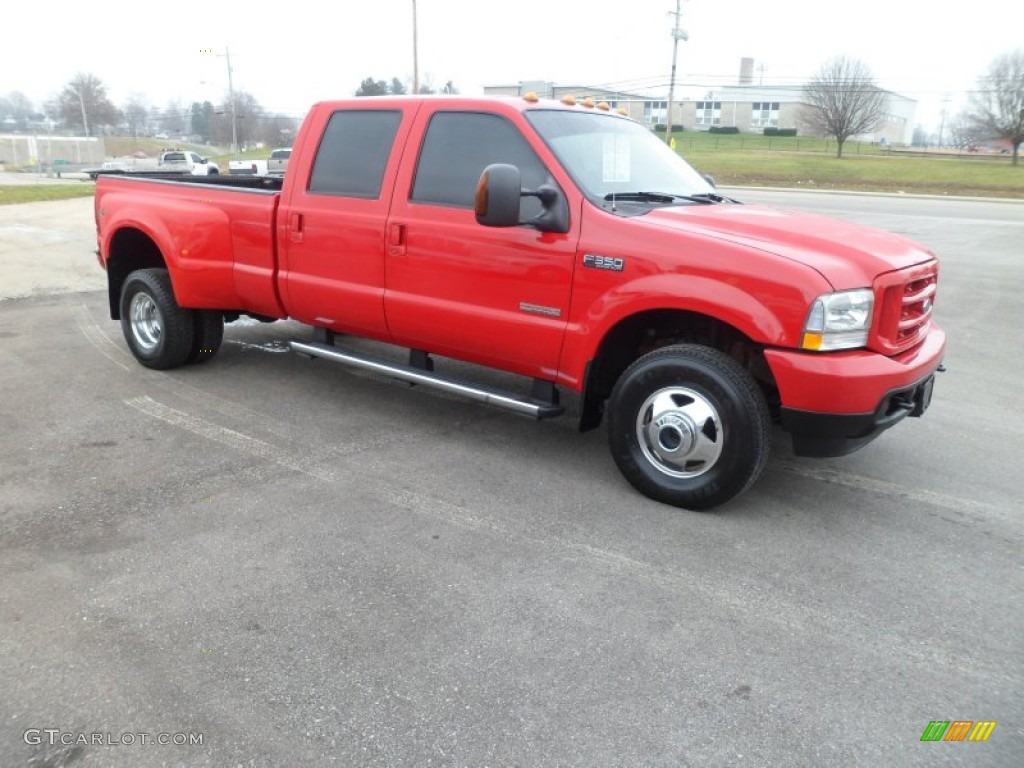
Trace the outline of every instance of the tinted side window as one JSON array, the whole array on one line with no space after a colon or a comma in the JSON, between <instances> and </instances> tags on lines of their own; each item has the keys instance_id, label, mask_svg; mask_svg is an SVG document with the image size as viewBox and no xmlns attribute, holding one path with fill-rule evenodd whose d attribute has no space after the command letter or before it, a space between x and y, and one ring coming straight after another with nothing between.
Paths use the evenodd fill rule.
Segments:
<instances>
[{"instance_id":1,"label":"tinted side window","mask_svg":"<svg viewBox=\"0 0 1024 768\"><path fill-rule=\"evenodd\" d=\"M342 196L374 199L379 197L384 173L402 116L400 111L338 111L331 116L318 149L308 187L309 192Z\"/></svg>"},{"instance_id":2,"label":"tinted side window","mask_svg":"<svg viewBox=\"0 0 1024 768\"><path fill-rule=\"evenodd\" d=\"M457 207L472 208L479 177L486 166L495 163L508 163L518 166L522 174L522 185L529 189L552 181L545 167L516 127L502 117L490 114L447 112L439 112L433 116L427 129L419 159L411 199L415 202ZM540 203L534 198L524 198L520 214L529 218L541 212Z\"/></svg>"}]
</instances>

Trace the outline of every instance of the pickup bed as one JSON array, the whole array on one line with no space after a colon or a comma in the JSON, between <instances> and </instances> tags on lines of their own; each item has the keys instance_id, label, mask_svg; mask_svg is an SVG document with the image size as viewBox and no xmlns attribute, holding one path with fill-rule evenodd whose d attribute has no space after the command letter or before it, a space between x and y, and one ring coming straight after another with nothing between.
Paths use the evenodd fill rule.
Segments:
<instances>
[{"instance_id":1,"label":"pickup bed","mask_svg":"<svg viewBox=\"0 0 1024 768\"><path fill-rule=\"evenodd\" d=\"M110 309L135 357L146 367L165 369L212 359L221 343L224 321L245 313L264 319L291 318L314 327L313 341L292 341L294 351L451 392L540 419L562 414L561 390L577 393L580 430L606 423L612 456L628 482L653 499L689 509L714 508L751 486L766 464L772 420L782 423L799 455L838 456L859 448L905 417L924 414L944 352L945 336L932 320L939 265L933 253L899 236L837 221L727 199L642 126L598 103L546 102L529 95L522 99L388 97L315 104L299 131L285 177L171 179L99 176L95 200L99 259L108 276ZM509 392L437 373L432 354L525 376L523 392ZM408 365L385 362L344 348L342 333L409 348Z\"/></svg>"}]
</instances>

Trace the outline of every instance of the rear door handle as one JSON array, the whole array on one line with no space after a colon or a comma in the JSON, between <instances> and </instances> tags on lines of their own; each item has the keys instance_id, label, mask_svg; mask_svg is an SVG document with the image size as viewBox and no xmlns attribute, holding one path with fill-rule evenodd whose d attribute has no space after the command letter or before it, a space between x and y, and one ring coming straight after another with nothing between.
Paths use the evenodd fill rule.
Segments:
<instances>
[{"instance_id":1,"label":"rear door handle","mask_svg":"<svg viewBox=\"0 0 1024 768\"><path fill-rule=\"evenodd\" d=\"M392 256L401 256L405 255L406 249L406 226L403 224L393 223L389 225L388 236L388 253Z\"/></svg>"},{"instance_id":2,"label":"rear door handle","mask_svg":"<svg viewBox=\"0 0 1024 768\"><path fill-rule=\"evenodd\" d=\"M289 235L291 242L299 243L303 242L304 215L300 213L291 213L289 219Z\"/></svg>"}]
</instances>

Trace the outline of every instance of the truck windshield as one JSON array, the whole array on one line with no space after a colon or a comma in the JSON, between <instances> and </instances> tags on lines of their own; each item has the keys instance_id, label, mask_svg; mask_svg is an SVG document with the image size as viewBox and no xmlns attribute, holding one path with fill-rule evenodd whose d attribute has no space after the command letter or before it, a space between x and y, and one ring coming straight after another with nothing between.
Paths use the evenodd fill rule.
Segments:
<instances>
[{"instance_id":1,"label":"truck windshield","mask_svg":"<svg viewBox=\"0 0 1024 768\"><path fill-rule=\"evenodd\" d=\"M714 195L714 189L687 163L648 129L637 123L607 114L561 110L528 110L526 117L584 193L600 206L617 195L626 195L634 202L656 204L689 203L694 196Z\"/></svg>"}]
</instances>

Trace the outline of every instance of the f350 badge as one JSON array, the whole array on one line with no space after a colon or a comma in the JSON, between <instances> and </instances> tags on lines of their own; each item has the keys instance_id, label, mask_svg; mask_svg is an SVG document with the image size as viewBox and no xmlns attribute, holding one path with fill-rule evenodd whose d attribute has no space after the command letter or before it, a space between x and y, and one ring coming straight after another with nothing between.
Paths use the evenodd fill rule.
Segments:
<instances>
[{"instance_id":1,"label":"f350 badge","mask_svg":"<svg viewBox=\"0 0 1024 768\"><path fill-rule=\"evenodd\" d=\"M599 269L620 272L624 270L624 259L617 257L611 257L594 254L584 254L583 259L583 266Z\"/></svg>"}]
</instances>

